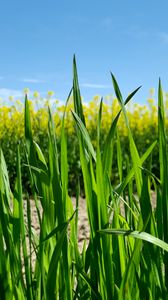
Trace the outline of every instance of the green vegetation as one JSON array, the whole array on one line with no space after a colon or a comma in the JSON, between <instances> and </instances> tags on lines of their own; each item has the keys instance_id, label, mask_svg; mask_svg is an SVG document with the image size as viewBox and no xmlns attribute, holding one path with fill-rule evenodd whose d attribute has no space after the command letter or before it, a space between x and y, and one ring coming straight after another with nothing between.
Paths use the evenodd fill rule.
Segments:
<instances>
[{"instance_id":1,"label":"green vegetation","mask_svg":"<svg viewBox=\"0 0 168 300\"><path fill-rule=\"evenodd\" d=\"M16 181L12 193L9 177L2 149L0 153L0 291L2 299L100 299L104 300L113 299L166 299L168 292L168 188L167 184L168 170L165 115L161 82L159 82L158 97L158 139L146 148L142 155L138 151L130 125L130 120L126 110L126 106L138 89L131 93L124 101L115 77L111 74L112 82L120 108L112 120L107 134L101 144L103 121L103 100L99 105L97 118L95 145L86 126L86 120L80 94L75 58L73 68L73 94L74 108L71 113L75 124L79 152L80 166L82 173L90 231L89 244L84 243L82 252L79 250L77 237L78 227L78 206L80 190L80 186L76 185L76 208L73 208L71 198L68 193L68 152L72 150L67 147L66 113L69 97L62 116L59 147L52 114L48 108L47 144L48 157L47 161L40 147L33 137L31 114L31 107L26 95L24 120L25 126L25 132L22 144L17 146L16 169ZM127 156L123 155L121 138L118 125L121 117L124 121L127 133L129 151ZM30 200L32 196L35 204L40 230L39 234L33 230L32 225ZM111 176L114 171L113 166L114 149L116 149L117 165L119 184L111 184ZM30 194L23 195L22 178L25 168L29 177L30 187ZM152 168L155 148L158 147L159 155L158 168L161 174L153 174ZM151 201L151 186L156 194L156 208ZM21 146L24 153L24 166L21 162ZM26 223L23 218L26 209ZM24 206L24 197L26 202L26 208Z\"/></svg>"}]
</instances>

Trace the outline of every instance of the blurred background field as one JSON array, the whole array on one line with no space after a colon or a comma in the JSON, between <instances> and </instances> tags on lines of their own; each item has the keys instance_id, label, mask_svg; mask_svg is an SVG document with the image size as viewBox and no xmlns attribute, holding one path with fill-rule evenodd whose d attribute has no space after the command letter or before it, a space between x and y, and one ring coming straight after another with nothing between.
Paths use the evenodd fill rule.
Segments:
<instances>
[{"instance_id":1,"label":"blurred background field","mask_svg":"<svg viewBox=\"0 0 168 300\"><path fill-rule=\"evenodd\" d=\"M22 101L10 97L8 102L6 103L1 100L0 113L0 143L6 160L12 187L14 187L16 172L16 152L17 144L21 143L21 154L23 173L23 185L25 190L29 190L28 169L24 166L25 154L23 149L24 125L24 105ZM49 91L46 98L41 98L37 91L29 100L30 105L34 139L40 146L48 161L47 144L48 146L48 105L50 106L55 124L58 146L58 150L60 147L61 121L65 107L63 103L53 97L53 92ZM158 109L155 100L154 90L151 88L149 97L145 104L141 105L136 103L128 104L127 109L128 115L133 136L141 156L152 142L157 139L157 119ZM66 110L65 126L67 134L69 175L69 191L71 195L75 194L78 181L78 179L83 186L79 158L79 148L72 115L71 110L73 110L73 97L70 97L69 103ZM93 143L96 149L96 128L99 105L101 98L97 94L90 102L85 103L83 99L84 107L83 105L86 122L86 125ZM111 96L106 96L104 100L102 118L101 145L102 148L111 123L119 110L118 100ZM123 116L121 114L118 125L118 130L116 136L120 137L121 145L121 149L123 157L123 170L126 170L128 152L129 152L127 131ZM119 177L117 163L117 148L116 141L114 141L113 162L113 169L111 181L116 184L119 182ZM152 171L157 177L159 174L158 153L158 149L156 146L152 159ZM168 95L164 93L165 113L168 114ZM166 128L168 128L168 120L166 117Z\"/></svg>"}]
</instances>

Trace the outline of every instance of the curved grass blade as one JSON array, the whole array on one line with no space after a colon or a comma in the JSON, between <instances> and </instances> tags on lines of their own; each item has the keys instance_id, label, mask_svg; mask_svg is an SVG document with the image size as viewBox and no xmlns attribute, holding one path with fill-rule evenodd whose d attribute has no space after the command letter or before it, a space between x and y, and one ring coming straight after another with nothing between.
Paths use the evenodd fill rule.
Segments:
<instances>
[{"instance_id":1,"label":"curved grass blade","mask_svg":"<svg viewBox=\"0 0 168 300\"><path fill-rule=\"evenodd\" d=\"M144 174L148 174L150 176L160 185L161 183L160 179L153 173L147 169L143 167L140 167L141 169L144 173Z\"/></svg>"},{"instance_id":2,"label":"curved grass blade","mask_svg":"<svg viewBox=\"0 0 168 300\"><path fill-rule=\"evenodd\" d=\"M124 103L126 105L133 97L138 91L141 87L140 85L139 87L135 89L132 93L129 94Z\"/></svg>"},{"instance_id":3,"label":"curved grass blade","mask_svg":"<svg viewBox=\"0 0 168 300\"><path fill-rule=\"evenodd\" d=\"M56 245L50 261L48 273L47 278L46 288L47 294L49 298L47 299L55 299L56 293L55 289L56 287L56 281L58 264L60 259L62 248L65 238L66 233L67 231L68 223L65 223L63 228L61 232Z\"/></svg>"},{"instance_id":4,"label":"curved grass blade","mask_svg":"<svg viewBox=\"0 0 168 300\"><path fill-rule=\"evenodd\" d=\"M122 103L123 105L123 98L117 82L113 74L110 72L111 74L112 79L113 83L113 85L115 92L117 98L121 105Z\"/></svg>"},{"instance_id":5,"label":"curved grass blade","mask_svg":"<svg viewBox=\"0 0 168 300\"><path fill-rule=\"evenodd\" d=\"M83 280L87 283L88 286L91 290L95 298L96 299L97 299L101 300L102 298L99 292L95 289L94 285L94 281L93 283L92 281L88 276L83 270L78 270L79 274Z\"/></svg>"},{"instance_id":6,"label":"curved grass blade","mask_svg":"<svg viewBox=\"0 0 168 300\"><path fill-rule=\"evenodd\" d=\"M28 249L26 241L26 233L24 217L23 202L22 188L21 173L20 153L20 151L19 147L18 145L17 154L17 180L18 186L17 184L18 190L19 209L20 221L20 226L22 242L23 252L24 265L25 269L25 274L27 290L27 299L33 299L32 282L31 274L30 269L31 269L29 264L28 255L27 249ZM29 236L31 239L30 233L29 231Z\"/></svg>"},{"instance_id":7,"label":"curved grass blade","mask_svg":"<svg viewBox=\"0 0 168 300\"><path fill-rule=\"evenodd\" d=\"M32 140L33 140L32 134L31 121L30 114L30 110L29 106L28 99L27 95L25 95L25 128L24 126L25 130L25 137L27 141Z\"/></svg>"},{"instance_id":8,"label":"curved grass blade","mask_svg":"<svg viewBox=\"0 0 168 300\"><path fill-rule=\"evenodd\" d=\"M74 108L76 113L79 117L84 125L85 125L85 120L83 110L81 98L79 86L78 79L77 68L76 63L76 59L74 54L73 63L73 92L74 104Z\"/></svg>"},{"instance_id":9,"label":"curved grass blade","mask_svg":"<svg viewBox=\"0 0 168 300\"><path fill-rule=\"evenodd\" d=\"M142 240L146 241L161 248L167 252L168 252L168 243L167 243L160 239L156 237L151 235L151 234L144 232L136 231L121 229L103 229L105 230L101 230L97 231L100 232L102 234L108 234L123 235L129 237L133 237Z\"/></svg>"},{"instance_id":10,"label":"curved grass blade","mask_svg":"<svg viewBox=\"0 0 168 300\"><path fill-rule=\"evenodd\" d=\"M99 143L100 137L100 131L101 125L102 113L103 103L103 99L102 97L100 102L99 109L98 117L97 128L97 143Z\"/></svg>"},{"instance_id":11,"label":"curved grass blade","mask_svg":"<svg viewBox=\"0 0 168 300\"><path fill-rule=\"evenodd\" d=\"M167 183L168 175L168 168L167 147L167 141L166 130L165 115L163 99L163 93L162 88L161 81L159 78L158 97L158 123L159 143L159 153L160 169L161 189L161 195L162 215L162 237L166 243L167 241L168 243L168 187ZM165 269L166 275L168 271L168 255L166 252L164 256ZM168 277L166 277L166 286L168 290Z\"/></svg>"},{"instance_id":12,"label":"curved grass blade","mask_svg":"<svg viewBox=\"0 0 168 300\"><path fill-rule=\"evenodd\" d=\"M104 147L103 156L103 164L104 174L108 174L109 178L110 177L112 168L112 159L113 147L112 142L114 138L116 132L116 128L118 121L119 118L122 110L120 110L114 119L112 123L106 139ZM138 88L133 91L126 99L124 103L125 106L132 98L140 88L139 86ZM121 94L121 92L118 93ZM116 83L116 80L115 81Z\"/></svg>"},{"instance_id":13,"label":"curved grass blade","mask_svg":"<svg viewBox=\"0 0 168 300\"><path fill-rule=\"evenodd\" d=\"M72 111L72 114L77 125L83 137L90 152L94 160L96 161L96 155L90 139L90 137L86 128L79 117L76 113Z\"/></svg>"},{"instance_id":14,"label":"curved grass blade","mask_svg":"<svg viewBox=\"0 0 168 300\"><path fill-rule=\"evenodd\" d=\"M67 219L67 216L66 216L68 208L67 210L68 189L68 163L67 144L67 136L65 130L65 125L64 127L65 122L65 118L67 106L70 99L71 94L72 92L72 88L71 90L66 101L66 102L63 114L61 130L61 174L62 192L63 199L65 206L64 204L64 209L65 215L64 213L64 218Z\"/></svg>"},{"instance_id":15,"label":"curved grass blade","mask_svg":"<svg viewBox=\"0 0 168 300\"><path fill-rule=\"evenodd\" d=\"M49 299L55 299L54 297L56 292L55 289L56 285L57 269L59 262L60 257L67 230L69 223L72 219L73 218L76 211L75 211L69 220L63 224L56 228L46 237L44 241L48 240L50 238L57 233L60 228L61 228L60 236L59 237L56 245L52 255L50 263L47 277L47 281L46 286L47 294L49 297Z\"/></svg>"},{"instance_id":16,"label":"curved grass blade","mask_svg":"<svg viewBox=\"0 0 168 300\"><path fill-rule=\"evenodd\" d=\"M33 142L33 143L35 147L38 158L41 164L40 167L41 167L41 165L43 166L44 170L47 170L47 164L44 156L41 150L41 149L38 144L34 141Z\"/></svg>"},{"instance_id":17,"label":"curved grass blade","mask_svg":"<svg viewBox=\"0 0 168 300\"><path fill-rule=\"evenodd\" d=\"M120 91L119 87L115 78L113 74L111 73L112 80L114 89L119 103L121 107L124 117L126 126L128 131L129 142L130 146L130 151L134 169L136 182L138 194L139 196L141 195L142 183L142 178L141 171L139 167L140 165L141 167L141 163L138 151L134 141L129 123L129 122L124 104L121 92Z\"/></svg>"},{"instance_id":18,"label":"curved grass blade","mask_svg":"<svg viewBox=\"0 0 168 300\"><path fill-rule=\"evenodd\" d=\"M115 188L115 191L119 194L121 194L131 179L134 175L134 169L133 167L127 175L123 182ZM140 159L141 163L142 166L143 163L149 156L157 144L157 141L154 141L149 147ZM141 168L141 166L138 167Z\"/></svg>"}]
</instances>

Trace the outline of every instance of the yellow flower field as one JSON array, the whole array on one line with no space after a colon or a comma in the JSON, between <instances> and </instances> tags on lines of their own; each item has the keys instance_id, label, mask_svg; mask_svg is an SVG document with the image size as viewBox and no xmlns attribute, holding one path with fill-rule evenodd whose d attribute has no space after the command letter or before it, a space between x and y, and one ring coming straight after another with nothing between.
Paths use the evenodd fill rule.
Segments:
<instances>
[{"instance_id":1,"label":"yellow flower field","mask_svg":"<svg viewBox=\"0 0 168 300\"><path fill-rule=\"evenodd\" d=\"M14 163L16 155L15 152L16 146L18 142L23 140L24 132L24 104L20 101L15 101L11 96L10 103L7 107L3 102L0 107L0 116L1 120L0 125L0 141L7 161L11 176L14 181L15 175ZM59 139L61 131L61 119L65 110L65 106L56 99L52 99L53 95L53 92L48 93L47 99L41 99L38 92L34 92L33 99L29 100L31 113L33 132L36 141L39 143L47 157L47 135L48 113L48 105L50 105L58 139L58 148L59 146ZM148 99L148 100L146 105L134 104L128 104L127 109L130 125L138 149L142 155L147 147L155 140L157 139L157 119L158 110L153 98ZM73 110L73 97L71 97L67 106L66 110L65 127L67 132L69 149L71 148L69 160L69 175L72 182L76 181L76 177L81 177L78 173L78 159L79 157L73 118L72 115L71 110ZM84 103L83 107L86 121L86 125L92 139L93 144L96 148L96 126L100 100L100 96L96 96L88 103ZM107 96L104 101L102 115L101 132L102 136L101 140L103 145L104 140L112 121L119 110L117 99ZM126 126L122 114L121 115L118 124L118 132L121 142L121 148L125 156L127 153L128 143ZM165 93L165 104L167 110L168 108L168 95ZM116 156L114 152L114 169L116 164ZM155 164L155 170L157 169L156 162ZM166 124L168 128L168 119Z\"/></svg>"}]
</instances>

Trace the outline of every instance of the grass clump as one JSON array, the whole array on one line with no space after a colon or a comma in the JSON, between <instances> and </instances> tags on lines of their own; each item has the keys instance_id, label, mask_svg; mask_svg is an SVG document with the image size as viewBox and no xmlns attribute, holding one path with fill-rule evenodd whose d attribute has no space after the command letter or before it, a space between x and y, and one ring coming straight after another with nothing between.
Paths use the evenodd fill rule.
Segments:
<instances>
[{"instance_id":1,"label":"grass clump","mask_svg":"<svg viewBox=\"0 0 168 300\"><path fill-rule=\"evenodd\" d=\"M168 177L167 158L166 130L161 82L159 82L158 97L158 141L154 141L141 156L136 146L125 106L137 92L139 88L130 94L124 101L115 77L111 74L112 82L120 108L112 120L102 149L101 145L102 115L103 100L101 100L98 111L96 129L96 148L93 144L87 128L78 81L76 63L74 57L73 68L73 94L74 108L71 113L74 120L79 149L80 165L83 178L90 232L89 244L84 243L82 251L79 249L77 236L78 228L78 205L79 187L77 188L76 203L76 208L73 207L71 198L68 192L68 159L67 134L65 127L66 105L62 117L60 139L60 150L57 146L57 136L55 132L55 125L50 109L48 109L48 127L47 131L48 139L48 162L40 147L33 137L31 118L31 109L27 96L25 100L25 112L24 116L25 128L24 142L22 146L26 158L24 164L28 171L31 190L31 195L35 204L39 227L39 234L33 231L31 216L30 194L26 194L26 219L25 223L22 178L23 167L21 163L20 144L17 149L16 173L17 175L14 192L11 191L8 171L2 150L0 152L0 288L2 299L100 299L104 300L113 299L166 299L168 290L168 280L167 276L168 264L168 196L167 181ZM122 153L122 142L118 128L118 123L122 115L128 134L129 154L125 160ZM117 149L117 165L120 183L112 186L111 181L114 149ZM151 172L152 156L157 144L159 148L159 178ZM151 202L151 186L156 192L156 208L154 209ZM123 172L124 163L126 167L126 176ZM148 168L143 166L146 161ZM116 142L118 147L113 148Z\"/></svg>"}]
</instances>

